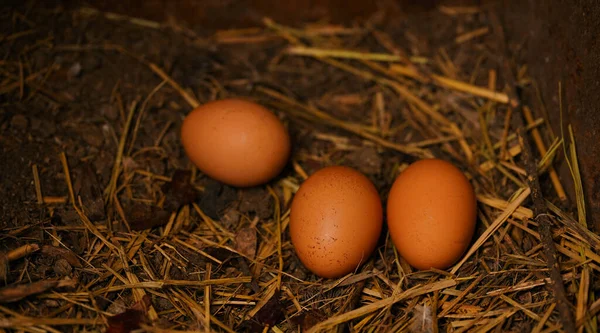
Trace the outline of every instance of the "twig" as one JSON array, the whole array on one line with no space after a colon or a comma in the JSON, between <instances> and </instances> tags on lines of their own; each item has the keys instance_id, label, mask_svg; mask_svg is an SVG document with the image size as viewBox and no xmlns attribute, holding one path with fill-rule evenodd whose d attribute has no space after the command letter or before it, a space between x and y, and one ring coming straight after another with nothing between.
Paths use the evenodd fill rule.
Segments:
<instances>
[{"instance_id":1,"label":"twig","mask_svg":"<svg viewBox=\"0 0 600 333\"><path fill-rule=\"evenodd\" d=\"M63 170L65 174L65 180L69 193L69 199L72 205L75 205L75 197L72 183L70 173L69 167L66 155L64 152L61 152L60 156L62 167L63 165Z\"/></svg>"},{"instance_id":2,"label":"twig","mask_svg":"<svg viewBox=\"0 0 600 333\"><path fill-rule=\"evenodd\" d=\"M455 38L455 43L459 44L464 43L478 37L485 35L489 32L489 27L486 26L460 35Z\"/></svg>"},{"instance_id":3,"label":"twig","mask_svg":"<svg viewBox=\"0 0 600 333\"><path fill-rule=\"evenodd\" d=\"M561 201L565 201L567 198L562 185L560 181L557 173L553 166L550 166L548 170L549 170L550 178L557 194ZM538 129L534 128L532 131L532 135L534 139L536 145L542 157L546 154L547 150L545 146L540 133ZM528 107L524 106L523 109L524 115L528 124L528 125L533 123L534 119L531 111Z\"/></svg>"},{"instance_id":4,"label":"twig","mask_svg":"<svg viewBox=\"0 0 600 333\"><path fill-rule=\"evenodd\" d=\"M39 245L34 243L35 244L27 244L20 247L9 252L8 251L7 257L8 261L13 261L24 257L34 252L39 250Z\"/></svg>"},{"instance_id":5,"label":"twig","mask_svg":"<svg viewBox=\"0 0 600 333\"><path fill-rule=\"evenodd\" d=\"M33 164L32 167L34 182L36 193L37 203L40 205L44 203L40 180L39 178L39 174L37 164Z\"/></svg>"},{"instance_id":6,"label":"twig","mask_svg":"<svg viewBox=\"0 0 600 333\"><path fill-rule=\"evenodd\" d=\"M173 87L186 101L192 108L197 108L200 104L196 98L192 94L188 92L183 88L176 82L167 74L160 67L153 63L145 63L149 68L163 80Z\"/></svg>"},{"instance_id":7,"label":"twig","mask_svg":"<svg viewBox=\"0 0 600 333\"><path fill-rule=\"evenodd\" d=\"M160 29L164 26L161 23L145 19L138 18L119 14L111 12L103 12L91 7L83 7L76 11L83 16L89 16L98 15L103 16L109 20L116 21L125 21L138 26L147 28L156 29Z\"/></svg>"},{"instance_id":8,"label":"twig","mask_svg":"<svg viewBox=\"0 0 600 333\"><path fill-rule=\"evenodd\" d=\"M546 213L546 207L539 181L537 171L537 164L532 154L531 145L528 138L524 132L524 120L520 117L514 117L513 119L523 150L522 154L528 174L527 180L532 192L533 210L540 229L540 234L543 245L543 251L550 271L551 285L560 315L560 320L566 333L576 333L575 323L569 304L560 272L560 268L557 259L558 255L554 243L551 230L552 222ZM499 20L495 13L490 11L490 19L493 29L497 36L499 45L505 79L512 89L509 93L514 101L519 101L516 89L516 81L513 74L507 59L508 52L505 43L505 38L503 29ZM519 102L515 107L516 111L521 112L522 107Z\"/></svg>"},{"instance_id":9,"label":"twig","mask_svg":"<svg viewBox=\"0 0 600 333\"><path fill-rule=\"evenodd\" d=\"M0 303L9 303L17 301L29 296L45 292L47 290L53 288L58 288L68 286L72 287L76 285L77 282L74 280L67 279L63 280L43 280L35 282L29 284L15 285L4 288L0 290Z\"/></svg>"},{"instance_id":10,"label":"twig","mask_svg":"<svg viewBox=\"0 0 600 333\"><path fill-rule=\"evenodd\" d=\"M54 65L49 67L32 74L16 82L0 87L0 95L6 94L15 89L20 87L23 83L28 83L36 79L37 77L47 73L56 69L57 69L57 65Z\"/></svg>"}]
</instances>

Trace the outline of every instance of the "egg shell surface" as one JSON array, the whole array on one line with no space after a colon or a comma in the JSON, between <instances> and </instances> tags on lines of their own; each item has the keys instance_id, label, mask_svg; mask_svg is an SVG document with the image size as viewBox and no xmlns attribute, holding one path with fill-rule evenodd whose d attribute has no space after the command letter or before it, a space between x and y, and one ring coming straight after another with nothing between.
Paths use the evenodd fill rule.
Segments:
<instances>
[{"instance_id":1,"label":"egg shell surface","mask_svg":"<svg viewBox=\"0 0 600 333\"><path fill-rule=\"evenodd\" d=\"M475 230L477 213L476 198L472 185L463 173L451 163L438 159L425 159L413 163L399 175L393 184L388 197L387 206L387 219L390 235L400 255L412 266L418 269L446 269L458 261L469 246Z\"/></svg>"},{"instance_id":2,"label":"egg shell surface","mask_svg":"<svg viewBox=\"0 0 600 333\"><path fill-rule=\"evenodd\" d=\"M294 197L291 208L289 227L292 242L298 256L304 265L315 274L325 278L336 278L356 270L361 264L366 262L376 246L382 229L383 210L381 200L373 183L361 173L351 168L342 166L333 166L324 168L316 172L303 182Z\"/></svg>"},{"instance_id":3,"label":"egg shell surface","mask_svg":"<svg viewBox=\"0 0 600 333\"><path fill-rule=\"evenodd\" d=\"M182 144L189 159L203 172L207 175L226 184L241 187L255 186L267 182L279 174L286 164L291 150L290 138L286 129L279 119L274 114L264 107L256 103L239 99L227 99L207 103L196 108L187 115L182 124L181 133Z\"/></svg>"}]
</instances>

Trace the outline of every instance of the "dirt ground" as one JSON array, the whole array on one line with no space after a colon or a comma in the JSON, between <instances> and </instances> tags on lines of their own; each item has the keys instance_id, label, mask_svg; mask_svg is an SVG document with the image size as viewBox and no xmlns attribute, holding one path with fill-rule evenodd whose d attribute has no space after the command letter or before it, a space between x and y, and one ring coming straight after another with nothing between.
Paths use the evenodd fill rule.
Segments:
<instances>
[{"instance_id":1,"label":"dirt ground","mask_svg":"<svg viewBox=\"0 0 600 333\"><path fill-rule=\"evenodd\" d=\"M440 138L403 98L384 85L363 79L314 58L286 56L283 52L290 41L262 30L248 38L241 32L231 35L174 22L164 25L113 17L58 4L25 2L0 10L0 176L0 251L7 253L26 244L36 244L40 249L8 263L3 279L7 286L45 281L64 284L41 287L41 292L2 301L0 329L77 331L84 328L128 333L131 328L154 321L154 329L212 329L220 331L259 331L274 326L283 331L294 331L390 295L397 283L406 289L434 282L449 273L431 272L419 275L399 260L385 233L374 256L363 271L336 286L306 271L295 254L287 232L275 234L289 207L291 195L302 179L300 170L309 175L324 166L342 164L356 168L372 180L384 199L400 167L417 159L325 122L313 121L286 111L290 107L263 94L265 90L277 92L347 122L367 127L390 142L416 143ZM152 67L158 67L200 102L235 96L249 97L272 107L289 129L293 144L293 156L284 172L268 185L244 190L230 187L202 175L188 160L180 144L179 127L191 108L180 92L162 79ZM497 51L494 34L486 33L470 42L456 43L456 37L490 24L484 12L453 15L443 11L423 12L391 22L374 13L367 23L388 36L379 38L358 24L339 36L339 46L390 53L389 39L398 46L397 55L427 58L441 57L445 66L428 68L482 86L489 86L489 69L500 70L492 55ZM514 244L501 244L501 238L466 263L459 276L475 276L477 272L510 270L510 274L488 282L488 291L545 277L543 271L526 271L545 264L542 258L524 259L540 241L521 235ZM474 164L484 164L487 155L476 153L486 145L477 113L471 112L472 103L429 84L415 90L418 96L434 99L446 117L460 124L460 130L473 141ZM533 314L524 311L498 322L497 331L529 332L548 310L549 290L542 287L509 296L523 303L540 304ZM411 303L391 308L372 318L375 331L406 328L418 299ZM478 182L478 189L506 200L519 187L498 172ZM425 147L434 155L450 159L469 172L457 141L447 145L434 143ZM500 109L486 117L487 128L494 142L502 139L505 121ZM540 176L548 200L571 213L575 206L558 201L547 176ZM472 305L485 309L501 310L494 301L483 300ZM493 221L498 212L486 208L480 213L487 222ZM568 284L569 300L575 303L578 283ZM559 316L551 311L546 329L556 328ZM368 328L357 319L344 328ZM159 280L164 286L130 287ZM31 318L31 324L18 324L19 315ZM202 302L208 293L214 302L206 308ZM470 282L448 294L456 297ZM505 81L500 74L495 85L503 88ZM450 323L451 317L440 320L441 329ZM511 51L520 50L518 42L509 44ZM524 74L516 78L525 85L528 77ZM378 111L383 99L386 111L383 115ZM273 288L275 275L281 280L278 288ZM470 307L453 313L468 315ZM502 237L513 237L507 227ZM502 260L496 250L506 252ZM571 280L580 281L577 271ZM109 317L122 312L124 317ZM486 228L480 224L478 235Z\"/></svg>"}]
</instances>

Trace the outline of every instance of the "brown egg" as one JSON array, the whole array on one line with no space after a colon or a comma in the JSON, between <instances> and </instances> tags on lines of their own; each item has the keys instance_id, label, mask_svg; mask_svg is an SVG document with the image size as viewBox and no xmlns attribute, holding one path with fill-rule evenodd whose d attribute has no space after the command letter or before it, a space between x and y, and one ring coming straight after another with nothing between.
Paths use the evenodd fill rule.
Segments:
<instances>
[{"instance_id":1,"label":"brown egg","mask_svg":"<svg viewBox=\"0 0 600 333\"><path fill-rule=\"evenodd\" d=\"M291 240L302 263L310 270L321 277L330 278L339 277L356 270L361 264L366 262L376 245L382 228L382 204L376 188L366 176L351 168L340 166L322 168L309 177L300 187L293 200L289 224Z\"/></svg>"},{"instance_id":2,"label":"brown egg","mask_svg":"<svg viewBox=\"0 0 600 333\"><path fill-rule=\"evenodd\" d=\"M182 125L181 132L181 139L185 152L192 162L205 174L226 184L242 187L253 186L265 183L278 175L286 164L290 153L290 139L285 127L274 114L262 106L252 102L236 99L227 99L207 103L198 107L188 114Z\"/></svg>"},{"instance_id":3,"label":"brown egg","mask_svg":"<svg viewBox=\"0 0 600 333\"><path fill-rule=\"evenodd\" d=\"M414 163L402 172L395 181L390 191L387 204L387 217L390 235L400 255L412 266L419 269L428 269L433 268L446 269L459 260L469 245L475 229L477 212L476 207L476 198L471 184L462 172L451 163L437 159L425 159Z\"/></svg>"}]
</instances>

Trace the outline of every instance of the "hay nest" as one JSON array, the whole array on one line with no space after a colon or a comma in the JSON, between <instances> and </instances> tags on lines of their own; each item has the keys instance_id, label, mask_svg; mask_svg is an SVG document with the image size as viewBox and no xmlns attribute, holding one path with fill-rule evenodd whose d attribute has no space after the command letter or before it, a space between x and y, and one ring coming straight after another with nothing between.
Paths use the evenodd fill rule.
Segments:
<instances>
[{"instance_id":1,"label":"hay nest","mask_svg":"<svg viewBox=\"0 0 600 333\"><path fill-rule=\"evenodd\" d=\"M24 172L23 198L12 211L28 211L31 218L3 222L2 278L6 285L0 292L0 331L36 332L103 331L113 332L270 331L467 332L499 331L538 332L597 330L594 276L600 269L600 238L587 229L576 150L572 133L552 133L544 108L531 108L536 98L535 83L517 57L520 45L507 43L495 16L477 7L441 7L426 18L437 25L424 29L423 16L386 26L374 18L360 25L342 26L321 23L290 27L267 18L256 28L210 32L194 30L172 22L164 24L81 8L75 10L17 7L2 14L0 116L10 121L1 126L4 150L30 157L31 164L7 170L17 175ZM450 160L466 172L477 192L479 220L476 236L466 255L450 270L415 271L400 258L387 234L369 261L359 271L336 280L321 280L302 267L294 252L288 233L290 201L304 178L325 165L346 164L366 173L384 195L399 172L415 159L433 156ZM233 96L247 96L269 107L284 119L294 139L295 150L289 168L271 184L251 190L233 189L205 178L186 160L177 137L183 115L204 101ZM554 166L565 159L571 171L576 203L570 204Z\"/></svg>"}]
</instances>

